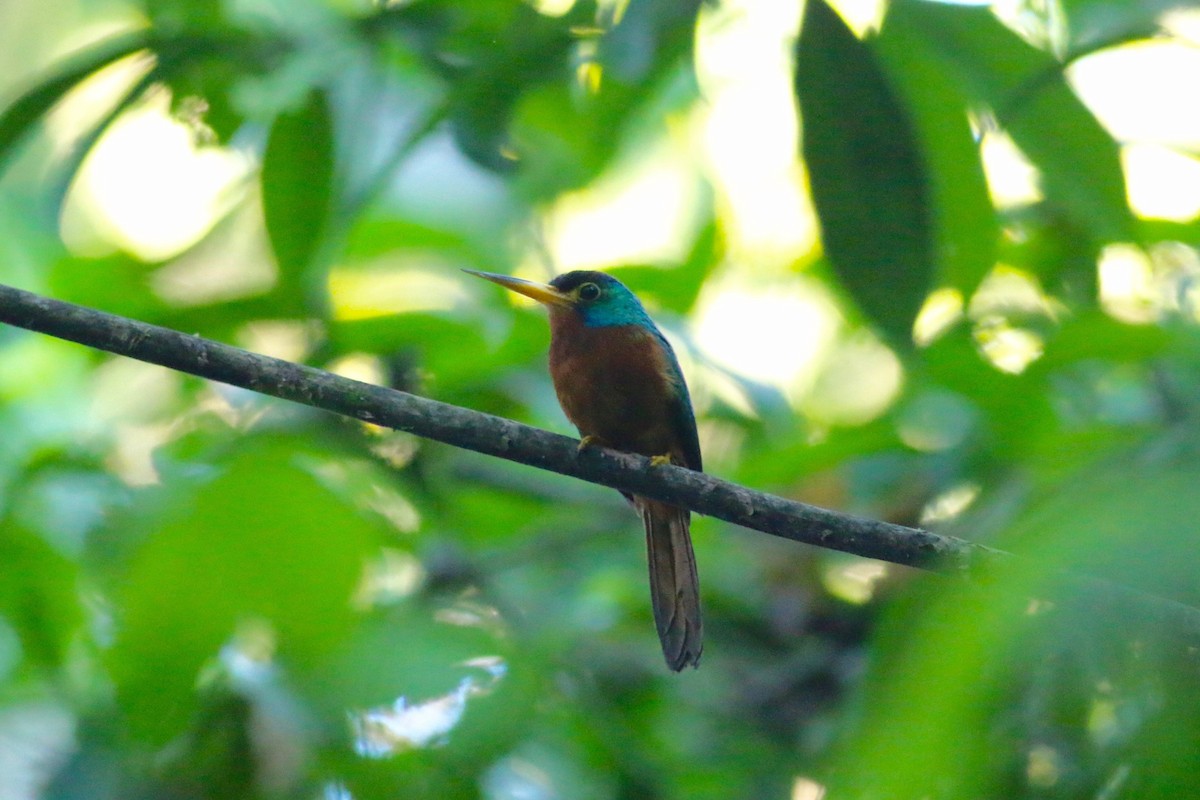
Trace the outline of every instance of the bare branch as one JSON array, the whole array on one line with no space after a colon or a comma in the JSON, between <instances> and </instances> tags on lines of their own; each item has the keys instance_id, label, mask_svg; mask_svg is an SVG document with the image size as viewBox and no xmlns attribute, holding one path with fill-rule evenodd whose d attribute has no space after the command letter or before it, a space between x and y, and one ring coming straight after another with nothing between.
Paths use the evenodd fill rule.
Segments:
<instances>
[{"instance_id":1,"label":"bare branch","mask_svg":"<svg viewBox=\"0 0 1200 800\"><path fill-rule=\"evenodd\" d=\"M1019 565L1019 559L1004 552L953 537L831 511L754 490L708 475L673 466L652 466L645 457L594 447L579 452L577 440L494 416L351 379L156 326L0 285L0 322L398 430L459 447L688 507L696 512L787 539L862 556L947 574L967 574L987 565ZM1200 646L1200 609L1093 577L1058 573L1055 584L1042 587L1045 591L1066 590L1068 600L1084 604L1094 611L1124 612L1132 622L1169 630L1181 646Z\"/></svg>"},{"instance_id":2,"label":"bare branch","mask_svg":"<svg viewBox=\"0 0 1200 800\"><path fill-rule=\"evenodd\" d=\"M257 354L221 343L0 285L0 321L84 345L402 431L444 443L688 507L693 511L788 539L909 566L945 572L963 571L989 549L962 540L892 524L843 514L753 490L708 475L673 466L651 467L648 458L599 448L577 449L577 440L498 417L342 377L321 370Z\"/></svg>"}]
</instances>

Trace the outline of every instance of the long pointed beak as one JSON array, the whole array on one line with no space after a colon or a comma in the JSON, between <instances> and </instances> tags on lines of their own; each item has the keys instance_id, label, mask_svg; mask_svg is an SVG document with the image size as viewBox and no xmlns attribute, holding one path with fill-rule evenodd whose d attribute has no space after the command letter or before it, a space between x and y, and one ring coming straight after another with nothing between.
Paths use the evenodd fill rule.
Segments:
<instances>
[{"instance_id":1,"label":"long pointed beak","mask_svg":"<svg viewBox=\"0 0 1200 800\"><path fill-rule=\"evenodd\" d=\"M500 274L464 269L465 272L495 283L505 288L533 299L545 305L569 307L571 303L570 296L551 286Z\"/></svg>"}]
</instances>

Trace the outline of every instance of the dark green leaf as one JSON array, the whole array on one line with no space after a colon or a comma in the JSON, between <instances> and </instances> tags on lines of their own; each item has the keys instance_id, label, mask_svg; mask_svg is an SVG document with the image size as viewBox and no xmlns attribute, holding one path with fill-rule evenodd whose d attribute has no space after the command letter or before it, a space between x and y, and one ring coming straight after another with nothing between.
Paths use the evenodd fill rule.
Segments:
<instances>
[{"instance_id":1,"label":"dark green leaf","mask_svg":"<svg viewBox=\"0 0 1200 800\"><path fill-rule=\"evenodd\" d=\"M301 109L282 114L274 122L263 159L262 176L263 208L267 231L286 286L295 289L302 284L319 257L334 199L335 159L333 123L327 99L324 93L313 91Z\"/></svg>"},{"instance_id":2,"label":"dark green leaf","mask_svg":"<svg viewBox=\"0 0 1200 800\"><path fill-rule=\"evenodd\" d=\"M1064 212L1063 207L1044 203L1028 206L1005 212L1006 234L1000 247L999 260L1037 276L1043 284L1074 307L1094 306L1098 298L1098 281L1094 240L1090 233Z\"/></svg>"},{"instance_id":3,"label":"dark green leaf","mask_svg":"<svg viewBox=\"0 0 1200 800\"><path fill-rule=\"evenodd\" d=\"M890 15L881 35L871 41L907 106L922 152L929 188L929 209L934 261L940 282L957 287L969 295L994 265L999 228L981 163L980 150L967 119L968 99L925 35L910 25L908 16L901 12Z\"/></svg>"},{"instance_id":4,"label":"dark green leaf","mask_svg":"<svg viewBox=\"0 0 1200 800\"><path fill-rule=\"evenodd\" d=\"M526 92L516 110L511 138L521 158L520 189L534 201L581 186L601 173L619 152L624 140L617 132L634 129L646 119L655 127L662 116L687 107L697 95L690 59L699 4L693 0L631 0L615 26L600 38L591 73L598 81L598 91L568 71L557 80ZM582 54L586 38L579 37L573 55Z\"/></svg>"},{"instance_id":5,"label":"dark green leaf","mask_svg":"<svg viewBox=\"0 0 1200 800\"><path fill-rule=\"evenodd\" d=\"M933 247L929 181L913 124L870 48L859 40L824 0L808 2L797 49L796 90L803 121L803 153L810 175L813 197L821 223L825 248L838 276L864 311L897 343L911 343L911 325L932 283Z\"/></svg>"},{"instance_id":6,"label":"dark green leaf","mask_svg":"<svg viewBox=\"0 0 1200 800\"><path fill-rule=\"evenodd\" d=\"M566 21L548 20L528 5L519 4L514 7L513 18L502 40L504 47L490 51L463 80L458 83L450 97L450 111L455 138L463 152L483 166L502 172L511 171L516 166L511 156L504 151L509 144L508 129L513 111L523 93L534 86L569 74L566 56L573 41Z\"/></svg>"}]
</instances>

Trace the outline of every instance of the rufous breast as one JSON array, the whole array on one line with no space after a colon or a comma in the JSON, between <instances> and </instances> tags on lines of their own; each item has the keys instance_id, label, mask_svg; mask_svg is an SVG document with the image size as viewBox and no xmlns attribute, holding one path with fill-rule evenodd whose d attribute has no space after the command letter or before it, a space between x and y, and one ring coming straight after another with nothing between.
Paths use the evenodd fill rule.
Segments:
<instances>
[{"instance_id":1,"label":"rufous breast","mask_svg":"<svg viewBox=\"0 0 1200 800\"><path fill-rule=\"evenodd\" d=\"M588 327L574 311L555 309L551 315L550 371L560 403L568 418L583 435L597 437L606 446L647 455L663 455L676 449L671 426L671 404L676 388L671 378L669 359L656 335L636 325Z\"/></svg>"}]
</instances>

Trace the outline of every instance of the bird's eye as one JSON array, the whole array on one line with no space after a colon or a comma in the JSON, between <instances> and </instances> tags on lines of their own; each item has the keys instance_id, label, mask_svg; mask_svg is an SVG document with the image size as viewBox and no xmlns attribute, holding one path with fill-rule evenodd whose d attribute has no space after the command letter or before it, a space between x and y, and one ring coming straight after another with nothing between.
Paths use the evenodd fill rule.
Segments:
<instances>
[{"instance_id":1,"label":"bird's eye","mask_svg":"<svg viewBox=\"0 0 1200 800\"><path fill-rule=\"evenodd\" d=\"M588 282L581 285L578 291L578 297L585 302L590 302L595 300L601 295L601 290L597 284Z\"/></svg>"}]
</instances>

